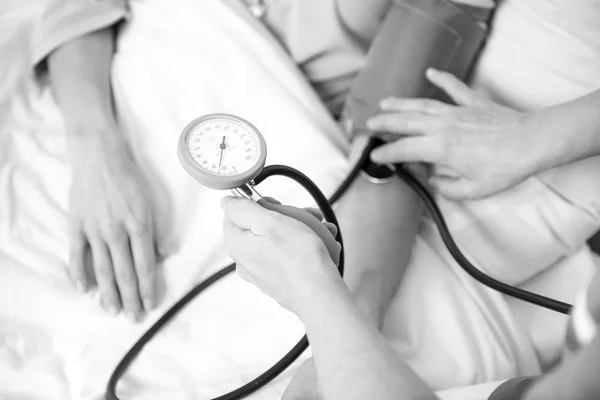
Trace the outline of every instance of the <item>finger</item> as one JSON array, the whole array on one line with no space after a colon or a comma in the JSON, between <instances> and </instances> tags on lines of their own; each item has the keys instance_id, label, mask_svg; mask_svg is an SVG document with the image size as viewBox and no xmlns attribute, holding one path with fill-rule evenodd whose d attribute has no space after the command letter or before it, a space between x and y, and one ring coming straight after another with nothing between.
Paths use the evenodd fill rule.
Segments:
<instances>
[{"instance_id":1,"label":"finger","mask_svg":"<svg viewBox=\"0 0 600 400\"><path fill-rule=\"evenodd\" d=\"M134 266L138 282L139 293L142 300L143 307L146 312L151 311L155 303L155 276L156 260L153 242L153 232L151 223L149 229L129 229L130 235L130 244L133 257Z\"/></svg>"},{"instance_id":2,"label":"finger","mask_svg":"<svg viewBox=\"0 0 600 400\"><path fill-rule=\"evenodd\" d=\"M323 221L324 216L320 209L316 208L308 207L303 209L312 215L320 221Z\"/></svg>"},{"instance_id":3,"label":"finger","mask_svg":"<svg viewBox=\"0 0 600 400\"><path fill-rule=\"evenodd\" d=\"M230 219L233 224L244 230L251 231L253 234L261 236L268 234L279 218L280 214L269 210L250 200L228 196L222 200L221 205L226 214Z\"/></svg>"},{"instance_id":4,"label":"finger","mask_svg":"<svg viewBox=\"0 0 600 400\"><path fill-rule=\"evenodd\" d=\"M248 270L238 263L236 263L236 271L239 277L245 281L252 283L254 283L254 279L253 276Z\"/></svg>"},{"instance_id":5,"label":"finger","mask_svg":"<svg viewBox=\"0 0 600 400\"><path fill-rule=\"evenodd\" d=\"M70 280L75 286L79 292L84 293L88 287L88 283L85 271L85 259L86 251L89 245L83 232L78 230L72 234L70 241L68 271Z\"/></svg>"},{"instance_id":6,"label":"finger","mask_svg":"<svg viewBox=\"0 0 600 400\"><path fill-rule=\"evenodd\" d=\"M115 280L113 271L113 267L109 252L105 242L99 239L95 239L90 242L92 250L93 260L93 266L98 288L101 298L101 302L104 309L113 316L117 314L121 307L120 299Z\"/></svg>"},{"instance_id":7,"label":"finger","mask_svg":"<svg viewBox=\"0 0 600 400\"><path fill-rule=\"evenodd\" d=\"M417 112L403 112L401 113L386 113L377 115L367 121L367 125L370 130L377 132L386 132L401 135L425 135L430 133L441 125L442 121L438 116Z\"/></svg>"},{"instance_id":8,"label":"finger","mask_svg":"<svg viewBox=\"0 0 600 400\"><path fill-rule=\"evenodd\" d=\"M334 237L336 237L338 232L338 229L336 225L330 222L324 222L325 227L327 228Z\"/></svg>"},{"instance_id":9,"label":"finger","mask_svg":"<svg viewBox=\"0 0 600 400\"><path fill-rule=\"evenodd\" d=\"M253 248L259 245L257 241L259 238L250 231L242 229L238 226L226 215L223 221L222 227L224 236L224 243L226 252L234 259L243 252L247 248Z\"/></svg>"},{"instance_id":10,"label":"finger","mask_svg":"<svg viewBox=\"0 0 600 400\"><path fill-rule=\"evenodd\" d=\"M279 205L283 204L281 202L271 197L270 197L266 196L268 197L264 197L262 198L270 203Z\"/></svg>"},{"instance_id":11,"label":"finger","mask_svg":"<svg viewBox=\"0 0 600 400\"><path fill-rule=\"evenodd\" d=\"M443 156L443 150L441 142L434 137L410 137L397 140L397 141L381 146L372 151L370 155L372 160L377 163L383 164L388 163L406 163L419 162L436 163L440 162Z\"/></svg>"},{"instance_id":12,"label":"finger","mask_svg":"<svg viewBox=\"0 0 600 400\"><path fill-rule=\"evenodd\" d=\"M475 106L481 104L481 96L453 75L447 72L429 68L426 72L426 76L431 83L443 90L459 105L466 106Z\"/></svg>"},{"instance_id":13,"label":"finger","mask_svg":"<svg viewBox=\"0 0 600 400\"><path fill-rule=\"evenodd\" d=\"M452 169L448 167L439 165L434 165L432 171L432 176L437 176L445 178L455 179L459 179L461 176L459 173Z\"/></svg>"},{"instance_id":14,"label":"finger","mask_svg":"<svg viewBox=\"0 0 600 400\"><path fill-rule=\"evenodd\" d=\"M133 263L128 234L124 230L111 236L108 242L114 270L115 278L121 299L122 306L126 317L129 322L136 322L139 316L141 309L141 303L138 288L138 281Z\"/></svg>"},{"instance_id":15,"label":"finger","mask_svg":"<svg viewBox=\"0 0 600 400\"><path fill-rule=\"evenodd\" d=\"M462 179L451 179L443 177L433 176L428 181L430 186L444 197L455 200L467 200L473 197L474 193L472 185L468 182Z\"/></svg>"},{"instance_id":16,"label":"finger","mask_svg":"<svg viewBox=\"0 0 600 400\"><path fill-rule=\"evenodd\" d=\"M452 110L455 107L437 100L427 99L422 99L389 98L383 100L380 104L381 109L384 111L388 111L409 112L409 111L418 112L429 114L446 114Z\"/></svg>"}]
</instances>

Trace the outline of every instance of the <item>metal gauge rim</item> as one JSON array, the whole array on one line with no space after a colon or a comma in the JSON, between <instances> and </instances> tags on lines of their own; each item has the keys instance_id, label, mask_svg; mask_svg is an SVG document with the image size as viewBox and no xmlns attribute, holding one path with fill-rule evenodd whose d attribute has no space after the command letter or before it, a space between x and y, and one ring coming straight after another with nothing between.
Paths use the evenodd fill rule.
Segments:
<instances>
[{"instance_id":1,"label":"metal gauge rim","mask_svg":"<svg viewBox=\"0 0 600 400\"><path fill-rule=\"evenodd\" d=\"M185 171L201 184L212 189L225 190L236 188L252 181L263 169L266 161L267 151L266 143L260 131L250 122L238 116L226 113L212 113L197 118L190 122L183 130L180 136L178 146L178 157L181 164ZM194 127L211 119L225 119L245 126L257 136L259 141L259 154L256 162L251 168L238 174L230 175L222 175L205 170L198 166L192 158L188 151L187 140Z\"/></svg>"}]
</instances>

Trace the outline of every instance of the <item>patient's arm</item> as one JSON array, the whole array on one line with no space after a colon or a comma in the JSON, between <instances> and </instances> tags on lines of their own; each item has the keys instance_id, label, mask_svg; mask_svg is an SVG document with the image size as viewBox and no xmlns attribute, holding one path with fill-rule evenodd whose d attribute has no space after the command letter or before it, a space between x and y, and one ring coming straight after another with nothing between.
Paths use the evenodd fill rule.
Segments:
<instances>
[{"instance_id":1,"label":"patient's arm","mask_svg":"<svg viewBox=\"0 0 600 400\"><path fill-rule=\"evenodd\" d=\"M53 91L64 118L67 135L68 154L73 173L70 197L70 242L69 275L73 282L82 292L87 290L96 280L103 307L112 314L116 314L122 306L129 320L136 320L142 311L142 305L148 310L154 302L153 273L155 262L152 212L140 170L134 162L125 139L117 126L113 110L110 85L110 69L114 46L114 37L112 27L91 33L69 41L51 53L48 58L48 67ZM86 255L91 250L94 265L86 265Z\"/></svg>"},{"instance_id":2,"label":"patient's arm","mask_svg":"<svg viewBox=\"0 0 600 400\"><path fill-rule=\"evenodd\" d=\"M359 175L341 201L337 213L344 239L344 249L346 257L346 267L344 279L353 294L357 305L371 323L378 328L382 325L388 306L395 294L409 260L421 219L422 207L420 200L404 183L398 180L383 184L373 184ZM366 137L359 137L354 144L354 153L361 151L366 141Z\"/></svg>"},{"instance_id":3,"label":"patient's arm","mask_svg":"<svg viewBox=\"0 0 600 400\"><path fill-rule=\"evenodd\" d=\"M379 328L383 323L387 309L399 285L408 262L420 223L422 211L422 205L413 192L399 180L380 185L371 183L359 176L340 201L340 206L336 211L343 235L346 264L344 280L354 296L354 301L366 320L374 327ZM317 379L312 358L302 366L288 387L284 395L285 400L317 399ZM366 139L358 137L354 152L361 151Z\"/></svg>"}]
</instances>

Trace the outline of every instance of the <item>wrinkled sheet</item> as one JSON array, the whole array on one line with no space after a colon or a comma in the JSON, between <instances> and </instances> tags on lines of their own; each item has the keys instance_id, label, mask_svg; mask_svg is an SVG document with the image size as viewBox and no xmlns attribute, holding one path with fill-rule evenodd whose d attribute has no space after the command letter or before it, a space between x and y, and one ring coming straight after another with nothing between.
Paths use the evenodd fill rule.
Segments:
<instances>
[{"instance_id":1,"label":"wrinkled sheet","mask_svg":"<svg viewBox=\"0 0 600 400\"><path fill-rule=\"evenodd\" d=\"M201 188L184 173L175 157L176 141L181 129L193 118L211 112L227 112L246 117L262 130L269 146L268 164L283 163L296 167L314 179L326 193L331 193L348 169L337 126L283 51L262 35L254 24L217 0L183 0L175 7L167 1L133 1L133 22L122 29L113 68L113 82L119 119L140 165L149 172L159 218L161 250L169 255L158 271L164 282L160 306L140 325L129 325L123 317L111 318L101 310L96 296L79 296L66 277L69 172L62 121L46 86L34 81L29 71L29 39L40 9L39 3L4 2L6 24L0 23L2 45L0 87L11 89L0 93L0 394L8 400L100 399L108 376L124 352L169 306L197 282L229 262L221 247L221 212L218 203L223 194ZM505 379L517 375L539 373L545 360L556 358L565 319L515 303L473 282L450 260L430 220L424 221L405 280L392 307L384 330L396 350L437 390ZM218 395L250 380L280 358L304 334L300 322L254 288L232 274L200 297L146 347L119 387L123 399L200 399ZM597 221L558 194L548 195L546 185L536 181L491 201L461 206L440 200L455 235L471 257L503 279L570 300L593 269L589 250L578 246L587 231L597 230ZM276 180L262 184L261 191L292 205L309 205L311 199L296 186ZM253 398L278 399L295 369L291 369ZM514 263L546 266L556 264L548 274L539 267L513 271L501 268ZM556 234L556 227L573 226L577 234L572 244ZM532 320L556 327L552 334L542 335L528 325ZM577 275L569 284L555 284Z\"/></svg>"}]
</instances>

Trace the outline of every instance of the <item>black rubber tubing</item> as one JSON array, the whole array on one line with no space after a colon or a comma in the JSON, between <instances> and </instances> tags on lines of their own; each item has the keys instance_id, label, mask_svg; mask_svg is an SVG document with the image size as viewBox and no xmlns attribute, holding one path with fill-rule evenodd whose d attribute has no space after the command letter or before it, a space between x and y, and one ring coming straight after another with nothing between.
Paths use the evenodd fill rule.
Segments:
<instances>
[{"instance_id":1,"label":"black rubber tubing","mask_svg":"<svg viewBox=\"0 0 600 400\"><path fill-rule=\"evenodd\" d=\"M119 380L133 361L145 346L158 332L168 322L192 300L206 289L235 270L235 264L231 264L201 282L174 305L137 341L121 360L111 375L106 389L105 400L119 400L116 394L116 387ZM287 166L278 165L266 166L261 173L255 180L256 185L273 176L282 176L293 180L300 184L313 198L322 212L325 220L334 224L338 227L336 239L342 246L338 268L339 272L343 277L344 261L343 240L337 219L331 205L342 195L353 180L346 179L347 183L344 188L342 184L329 201L317 185L305 175L299 171ZM286 355L268 370L252 381L230 392L215 398L212 400L232 400L244 398L266 385L289 367L308 347L308 340L305 335Z\"/></svg>"},{"instance_id":2,"label":"black rubber tubing","mask_svg":"<svg viewBox=\"0 0 600 400\"><path fill-rule=\"evenodd\" d=\"M570 314L572 305L537 294L503 283L477 269L463 254L452 237L441 211L427 189L405 169L403 164L394 165L397 176L416 192L430 212L445 245L454 259L469 275L481 283L504 294L562 314ZM309 192L323 213L326 220L338 226L338 235L336 239L342 246L339 267L340 274L343 275L344 255L341 231L331 205L339 200L350 186L370 156L371 150L383 143L380 139L372 137L351 171L329 200L307 176L289 166L275 165L265 167L255 181L257 185L272 176L282 176L295 180ZM235 264L231 264L202 281L166 312L134 345L125 355L114 370L107 385L105 400L120 400L116 395L116 384L135 358L158 331L195 297L216 282L235 270ZM303 352L310 345L305 335L284 357L264 373L247 384L212 400L237 400L246 397L269 383L291 365Z\"/></svg>"}]
</instances>

